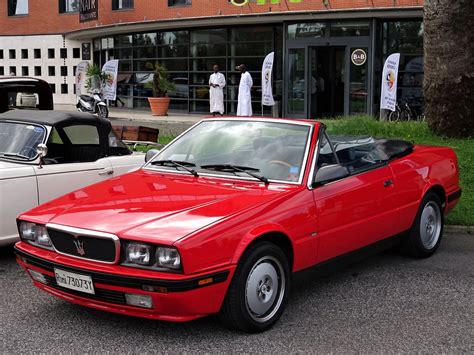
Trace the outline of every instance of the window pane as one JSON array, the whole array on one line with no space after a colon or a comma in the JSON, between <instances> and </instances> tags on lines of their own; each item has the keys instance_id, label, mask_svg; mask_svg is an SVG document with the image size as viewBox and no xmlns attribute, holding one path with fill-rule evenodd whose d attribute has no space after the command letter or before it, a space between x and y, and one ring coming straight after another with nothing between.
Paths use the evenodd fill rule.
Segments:
<instances>
[{"instance_id":1,"label":"window pane","mask_svg":"<svg viewBox=\"0 0 474 355\"><path fill-rule=\"evenodd\" d=\"M9 16L22 15L27 15L28 13L28 0L8 0L8 8Z\"/></svg>"},{"instance_id":2,"label":"window pane","mask_svg":"<svg viewBox=\"0 0 474 355\"><path fill-rule=\"evenodd\" d=\"M273 48L272 42L259 42L253 43L229 43L229 55L234 56L264 56L271 52Z\"/></svg>"},{"instance_id":3,"label":"window pane","mask_svg":"<svg viewBox=\"0 0 474 355\"><path fill-rule=\"evenodd\" d=\"M133 53L134 51L134 58L140 59L141 58L155 58L157 57L156 52L156 47L152 46L148 46L150 47L140 47L134 48Z\"/></svg>"},{"instance_id":4,"label":"window pane","mask_svg":"<svg viewBox=\"0 0 474 355\"><path fill-rule=\"evenodd\" d=\"M124 48L126 49L115 49L114 51L114 55L115 59L132 59L132 49L128 48Z\"/></svg>"},{"instance_id":5,"label":"window pane","mask_svg":"<svg viewBox=\"0 0 474 355\"><path fill-rule=\"evenodd\" d=\"M331 36L370 36L370 28L368 22L336 22L331 24Z\"/></svg>"},{"instance_id":6,"label":"window pane","mask_svg":"<svg viewBox=\"0 0 474 355\"><path fill-rule=\"evenodd\" d=\"M192 0L168 0L168 6L177 6L188 5L192 5Z\"/></svg>"},{"instance_id":7,"label":"window pane","mask_svg":"<svg viewBox=\"0 0 474 355\"><path fill-rule=\"evenodd\" d=\"M64 131L68 137L72 144L94 144L99 145L99 136L97 128L95 126L87 125L77 125L73 126L64 127Z\"/></svg>"},{"instance_id":8,"label":"window pane","mask_svg":"<svg viewBox=\"0 0 474 355\"><path fill-rule=\"evenodd\" d=\"M124 35L126 36L121 36L115 37L115 47L127 47L132 46L132 35ZM113 48L113 44L111 47L110 44L108 48ZM104 48L104 46L102 43L102 48Z\"/></svg>"},{"instance_id":9,"label":"window pane","mask_svg":"<svg viewBox=\"0 0 474 355\"><path fill-rule=\"evenodd\" d=\"M231 31L231 41L234 42L261 41L271 41L273 38L273 27L241 27L239 28L233 28Z\"/></svg>"},{"instance_id":10,"label":"window pane","mask_svg":"<svg viewBox=\"0 0 474 355\"><path fill-rule=\"evenodd\" d=\"M200 30L192 31L191 34L191 42L194 43L212 43L225 42L226 40L226 30L224 29L208 29L206 30Z\"/></svg>"},{"instance_id":11,"label":"window pane","mask_svg":"<svg viewBox=\"0 0 474 355\"><path fill-rule=\"evenodd\" d=\"M220 69L223 71L225 71L226 58L198 58L196 59L192 59L190 63L191 63L191 67L190 70L193 71L204 71L209 72L209 76L213 71L213 67L215 64L219 65Z\"/></svg>"},{"instance_id":12,"label":"window pane","mask_svg":"<svg viewBox=\"0 0 474 355\"><path fill-rule=\"evenodd\" d=\"M196 57L222 56L226 56L226 45L224 44L195 44L191 46L191 56Z\"/></svg>"},{"instance_id":13,"label":"window pane","mask_svg":"<svg viewBox=\"0 0 474 355\"><path fill-rule=\"evenodd\" d=\"M184 57L188 57L188 45L167 45L163 46L159 46L158 49L158 57L163 58Z\"/></svg>"},{"instance_id":14,"label":"window pane","mask_svg":"<svg viewBox=\"0 0 474 355\"><path fill-rule=\"evenodd\" d=\"M171 60L160 60L160 63L169 71L187 71L188 69L188 60L186 59L177 59Z\"/></svg>"},{"instance_id":15,"label":"window pane","mask_svg":"<svg viewBox=\"0 0 474 355\"><path fill-rule=\"evenodd\" d=\"M314 37L324 37L326 33L326 23L315 23L304 23L294 24L288 25L288 38Z\"/></svg>"},{"instance_id":16,"label":"window pane","mask_svg":"<svg viewBox=\"0 0 474 355\"><path fill-rule=\"evenodd\" d=\"M157 34L155 33L146 33L142 34L135 34L134 37L134 45L155 45L156 43Z\"/></svg>"},{"instance_id":17,"label":"window pane","mask_svg":"<svg viewBox=\"0 0 474 355\"><path fill-rule=\"evenodd\" d=\"M189 43L188 32L186 31L175 31L171 32L159 32L157 35L156 44L182 44Z\"/></svg>"}]
</instances>

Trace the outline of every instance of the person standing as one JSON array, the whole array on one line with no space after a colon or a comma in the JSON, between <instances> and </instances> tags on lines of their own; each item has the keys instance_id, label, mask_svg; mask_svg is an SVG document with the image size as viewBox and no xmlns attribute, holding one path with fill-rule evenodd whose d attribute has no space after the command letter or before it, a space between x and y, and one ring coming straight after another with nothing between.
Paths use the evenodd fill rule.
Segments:
<instances>
[{"instance_id":1,"label":"person standing","mask_svg":"<svg viewBox=\"0 0 474 355\"><path fill-rule=\"evenodd\" d=\"M243 63L237 67L241 73L241 77L239 86L238 99L237 112L237 116L252 116L251 93L251 89L253 85L253 81L251 75L247 72L246 67Z\"/></svg>"},{"instance_id":2,"label":"person standing","mask_svg":"<svg viewBox=\"0 0 474 355\"><path fill-rule=\"evenodd\" d=\"M224 112L224 100L223 89L227 83L223 74L219 72L219 67L217 64L213 66L214 73L210 77L209 81L210 93L210 111L214 116L219 113L222 116Z\"/></svg>"}]
</instances>

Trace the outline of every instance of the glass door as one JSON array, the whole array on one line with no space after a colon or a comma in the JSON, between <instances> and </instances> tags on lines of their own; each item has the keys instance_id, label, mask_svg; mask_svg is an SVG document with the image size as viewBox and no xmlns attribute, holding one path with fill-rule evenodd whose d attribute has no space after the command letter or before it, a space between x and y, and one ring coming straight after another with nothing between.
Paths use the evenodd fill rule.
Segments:
<instances>
[{"instance_id":1,"label":"glass door","mask_svg":"<svg viewBox=\"0 0 474 355\"><path fill-rule=\"evenodd\" d=\"M297 48L293 49L288 49L288 88L287 95L288 109L287 109L289 117L305 117L306 88L305 71L306 63L305 52L305 48Z\"/></svg>"}]
</instances>

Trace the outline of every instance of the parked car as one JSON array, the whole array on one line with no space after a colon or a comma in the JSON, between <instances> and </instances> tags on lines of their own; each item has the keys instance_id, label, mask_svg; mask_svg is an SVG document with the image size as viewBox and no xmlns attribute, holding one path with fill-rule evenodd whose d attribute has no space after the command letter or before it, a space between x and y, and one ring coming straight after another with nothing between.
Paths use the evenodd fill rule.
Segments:
<instances>
[{"instance_id":1,"label":"parked car","mask_svg":"<svg viewBox=\"0 0 474 355\"><path fill-rule=\"evenodd\" d=\"M144 164L144 154L133 154L121 140L114 135L109 121L87 114L75 112L15 110L0 114L0 246L10 244L18 240L18 232L15 218L22 212L66 193L91 184L132 171Z\"/></svg>"},{"instance_id":2,"label":"parked car","mask_svg":"<svg viewBox=\"0 0 474 355\"><path fill-rule=\"evenodd\" d=\"M45 81L40 79L24 77L0 77L0 113L1 113L14 109L28 109L49 110L53 110L53 94L50 85Z\"/></svg>"},{"instance_id":3,"label":"parked car","mask_svg":"<svg viewBox=\"0 0 474 355\"><path fill-rule=\"evenodd\" d=\"M165 147L140 170L78 190L22 214L18 220L21 241L15 245L18 262L31 277L37 287L65 300L90 307L126 315L172 321L187 321L218 312L227 326L250 332L262 331L271 327L281 315L288 300L293 273L329 263L362 248L379 249L401 243L405 251L416 257L429 257L439 247L443 231L444 215L453 209L460 197L457 159L453 150L446 147L421 146L398 140L379 140L368 137L339 137L332 142L323 124L314 121L254 118L203 119Z\"/></svg>"}]
</instances>

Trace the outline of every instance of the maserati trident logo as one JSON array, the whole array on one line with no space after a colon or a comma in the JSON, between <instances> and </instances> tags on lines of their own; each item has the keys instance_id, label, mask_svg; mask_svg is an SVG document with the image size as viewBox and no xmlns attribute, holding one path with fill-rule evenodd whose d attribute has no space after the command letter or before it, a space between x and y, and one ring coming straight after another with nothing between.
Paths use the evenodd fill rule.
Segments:
<instances>
[{"instance_id":1,"label":"maserati trident logo","mask_svg":"<svg viewBox=\"0 0 474 355\"><path fill-rule=\"evenodd\" d=\"M77 239L77 240L74 241L74 243L77 249L77 253L81 256L84 256L85 254L85 252L83 242Z\"/></svg>"}]
</instances>

